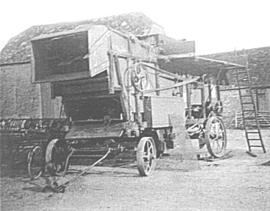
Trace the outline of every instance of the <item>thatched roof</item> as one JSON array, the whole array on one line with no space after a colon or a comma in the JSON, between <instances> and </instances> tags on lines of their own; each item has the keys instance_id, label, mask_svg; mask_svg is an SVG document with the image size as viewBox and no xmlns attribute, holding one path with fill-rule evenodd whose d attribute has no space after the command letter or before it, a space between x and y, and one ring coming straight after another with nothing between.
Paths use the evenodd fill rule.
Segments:
<instances>
[{"instance_id":1,"label":"thatched roof","mask_svg":"<svg viewBox=\"0 0 270 211\"><path fill-rule=\"evenodd\" d=\"M77 22L62 23L46 25L33 26L11 39L3 49L0 55L0 64L10 64L15 63L26 62L30 61L31 57L31 51L30 40L36 37L41 35L67 31L76 29L83 26L91 24L99 24L105 25L112 28L125 33L131 33L137 36L141 36L146 35L153 33L159 32L164 33L162 27L155 23L148 17L141 13L129 13L120 15L101 18L83 21Z\"/></svg>"}]
</instances>

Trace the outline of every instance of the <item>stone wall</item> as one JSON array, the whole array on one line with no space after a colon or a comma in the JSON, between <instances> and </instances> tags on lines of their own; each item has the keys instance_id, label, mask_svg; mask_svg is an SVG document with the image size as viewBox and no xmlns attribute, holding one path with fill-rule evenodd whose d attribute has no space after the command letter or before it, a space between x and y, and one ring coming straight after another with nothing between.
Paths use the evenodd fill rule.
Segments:
<instances>
[{"instance_id":1,"label":"stone wall","mask_svg":"<svg viewBox=\"0 0 270 211\"><path fill-rule=\"evenodd\" d=\"M26 117L35 118L55 118L59 117L61 101L59 98L51 99L51 89L50 84L46 83L41 84L31 83L31 63L24 63L26 64L6 65L0 66L0 118L28 118Z\"/></svg>"},{"instance_id":2,"label":"stone wall","mask_svg":"<svg viewBox=\"0 0 270 211\"><path fill-rule=\"evenodd\" d=\"M241 107L240 103L239 94L238 90L232 90L228 91L221 91L221 100L223 104L223 118L225 123L227 127L229 127L233 126L233 121L236 114L241 112Z\"/></svg>"},{"instance_id":3,"label":"stone wall","mask_svg":"<svg viewBox=\"0 0 270 211\"><path fill-rule=\"evenodd\" d=\"M223 118L225 123L227 127L231 127L230 128L235 126L235 119L236 117L240 118L241 114L241 108L238 90L225 90L221 91L221 101L222 99L224 109L223 110ZM265 112L269 113L270 111L270 88L266 88L258 90L258 92L257 99L255 94L253 94L253 98L255 102L255 103L258 107L258 112L261 113ZM263 117L264 119L267 117Z\"/></svg>"},{"instance_id":4,"label":"stone wall","mask_svg":"<svg viewBox=\"0 0 270 211\"><path fill-rule=\"evenodd\" d=\"M262 112L270 112L270 47L260 47L262 48L257 48L237 51L227 52L208 55L204 56L206 57L221 60L232 62L244 65L248 65L252 81L252 85L260 87L257 91L258 95L254 96L254 100L258 102L258 110ZM222 88L223 89L228 89L221 92L221 98L223 102L224 109L223 113L225 122L228 127L234 125L235 113L241 114L241 110L240 101L239 97L238 90L229 90L232 88L236 88L237 85L234 71L229 71L227 76L229 81L230 85Z\"/></svg>"},{"instance_id":5,"label":"stone wall","mask_svg":"<svg viewBox=\"0 0 270 211\"><path fill-rule=\"evenodd\" d=\"M25 64L11 65L0 66L0 118L19 118L26 117L37 118L41 117L41 111L40 84L31 84L31 67L29 62Z\"/></svg>"}]
</instances>

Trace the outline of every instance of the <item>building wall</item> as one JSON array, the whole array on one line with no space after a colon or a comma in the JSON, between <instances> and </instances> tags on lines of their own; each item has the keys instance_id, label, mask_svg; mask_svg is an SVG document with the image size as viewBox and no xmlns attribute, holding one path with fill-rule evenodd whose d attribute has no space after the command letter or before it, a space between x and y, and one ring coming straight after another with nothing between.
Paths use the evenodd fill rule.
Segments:
<instances>
[{"instance_id":1,"label":"building wall","mask_svg":"<svg viewBox=\"0 0 270 211\"><path fill-rule=\"evenodd\" d=\"M25 64L9 65L0 66L0 118L24 118L28 117L33 118L48 118L59 117L59 113L61 101L60 99L51 99L51 88L49 84L33 84L31 81L31 66L30 62Z\"/></svg>"},{"instance_id":2,"label":"building wall","mask_svg":"<svg viewBox=\"0 0 270 211\"><path fill-rule=\"evenodd\" d=\"M258 110L263 111L270 112L270 57L270 46L266 47L258 48L244 50L213 54L211 55L206 55L206 57L232 62L244 65L248 65L253 86L262 86L257 92L258 94L256 98L254 95L254 100L258 102ZM227 126L232 125L236 113L240 114L241 110L240 101L239 97L238 90L230 90L230 88L235 88L237 85L236 80L235 71L229 71L227 76L229 80L230 85L226 87L221 88L226 90L221 92L221 98L223 102L224 110L224 119Z\"/></svg>"},{"instance_id":3,"label":"building wall","mask_svg":"<svg viewBox=\"0 0 270 211\"><path fill-rule=\"evenodd\" d=\"M258 103L259 111L265 111L270 112L270 88L266 89L264 89L258 90L258 99L259 105Z\"/></svg>"},{"instance_id":4,"label":"building wall","mask_svg":"<svg viewBox=\"0 0 270 211\"><path fill-rule=\"evenodd\" d=\"M31 84L31 70L30 63L25 64L11 65L1 66L0 69L0 118L15 118L26 117L37 118L41 117L41 109L40 102L41 104L40 95L40 84Z\"/></svg>"},{"instance_id":5,"label":"building wall","mask_svg":"<svg viewBox=\"0 0 270 211\"><path fill-rule=\"evenodd\" d=\"M232 90L228 91L221 91L221 100L223 104L223 118L226 125L228 127L232 126L233 122L234 119L236 114L241 112L241 107L240 103L239 94L238 90Z\"/></svg>"},{"instance_id":6,"label":"building wall","mask_svg":"<svg viewBox=\"0 0 270 211\"><path fill-rule=\"evenodd\" d=\"M237 116L235 115L241 115L241 108L238 90L225 90L221 91L221 101L222 99L224 109L223 110L223 118L227 127L233 127L235 123L235 119ZM257 100L255 94L254 95L253 94L256 105L258 105L258 110L260 112L270 112L270 88L266 88L262 89L258 90ZM258 100L258 104L257 103Z\"/></svg>"}]
</instances>

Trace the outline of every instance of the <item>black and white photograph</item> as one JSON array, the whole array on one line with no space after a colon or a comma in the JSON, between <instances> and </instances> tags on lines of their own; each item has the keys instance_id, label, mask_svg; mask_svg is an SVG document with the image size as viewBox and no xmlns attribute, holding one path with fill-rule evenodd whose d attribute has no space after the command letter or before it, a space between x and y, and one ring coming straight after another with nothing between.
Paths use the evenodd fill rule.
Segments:
<instances>
[{"instance_id":1,"label":"black and white photograph","mask_svg":"<svg viewBox=\"0 0 270 211\"><path fill-rule=\"evenodd\" d=\"M266 0L114 0L2 0L0 14L0 176L0 211L205 211L270 211L270 2Z\"/></svg>"}]
</instances>

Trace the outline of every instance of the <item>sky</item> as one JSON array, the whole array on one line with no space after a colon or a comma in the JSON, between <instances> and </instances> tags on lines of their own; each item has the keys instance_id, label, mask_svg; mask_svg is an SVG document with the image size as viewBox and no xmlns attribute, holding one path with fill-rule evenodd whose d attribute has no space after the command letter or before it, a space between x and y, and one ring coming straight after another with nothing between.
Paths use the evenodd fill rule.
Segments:
<instances>
[{"instance_id":1,"label":"sky","mask_svg":"<svg viewBox=\"0 0 270 211\"><path fill-rule=\"evenodd\" d=\"M87 20L100 17L132 12L142 12L154 21L164 27L166 34L177 39L196 40L196 54L204 54L253 48L266 46L270 46L270 0L168 0L164 1L156 0L135 0L131 1L125 0L50 0L43 1L39 0L2 0L0 6L0 31L0 51L5 45L9 39L30 27L36 25Z\"/></svg>"}]
</instances>

